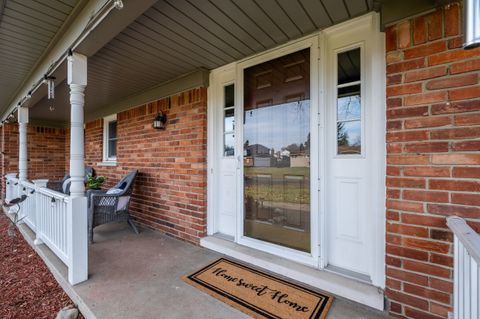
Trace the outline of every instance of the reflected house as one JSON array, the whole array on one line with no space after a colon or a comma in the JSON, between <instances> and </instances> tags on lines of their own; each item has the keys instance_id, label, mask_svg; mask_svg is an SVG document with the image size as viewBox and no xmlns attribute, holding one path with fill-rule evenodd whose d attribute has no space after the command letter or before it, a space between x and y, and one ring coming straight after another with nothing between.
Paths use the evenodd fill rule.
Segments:
<instances>
[{"instance_id":1,"label":"reflected house","mask_svg":"<svg viewBox=\"0 0 480 319\"><path fill-rule=\"evenodd\" d=\"M274 159L269 148L263 145L259 144L254 144L245 147L246 152L245 161L244 161L246 166L263 167L270 167L274 166L273 163Z\"/></svg>"},{"instance_id":2,"label":"reflected house","mask_svg":"<svg viewBox=\"0 0 480 319\"><path fill-rule=\"evenodd\" d=\"M310 167L310 159L309 155L303 154L300 154L296 155L292 155L290 158L290 167Z\"/></svg>"}]
</instances>

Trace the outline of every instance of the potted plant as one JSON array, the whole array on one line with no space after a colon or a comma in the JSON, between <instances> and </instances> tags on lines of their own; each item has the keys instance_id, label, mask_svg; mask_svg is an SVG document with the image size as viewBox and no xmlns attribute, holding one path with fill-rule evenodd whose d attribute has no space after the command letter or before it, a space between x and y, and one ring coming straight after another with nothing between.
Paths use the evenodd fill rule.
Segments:
<instances>
[{"instance_id":1,"label":"potted plant","mask_svg":"<svg viewBox=\"0 0 480 319\"><path fill-rule=\"evenodd\" d=\"M97 190L101 188L101 185L105 182L106 178L103 176L96 176L88 175L87 184L87 188L89 189L93 189Z\"/></svg>"}]
</instances>

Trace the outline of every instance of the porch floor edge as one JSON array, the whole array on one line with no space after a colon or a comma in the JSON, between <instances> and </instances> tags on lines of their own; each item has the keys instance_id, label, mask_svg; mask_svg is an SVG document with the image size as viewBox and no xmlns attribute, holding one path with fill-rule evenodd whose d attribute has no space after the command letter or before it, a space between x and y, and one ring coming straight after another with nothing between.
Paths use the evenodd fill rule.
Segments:
<instances>
[{"instance_id":1,"label":"porch floor edge","mask_svg":"<svg viewBox=\"0 0 480 319\"><path fill-rule=\"evenodd\" d=\"M16 226L25 240L40 257L44 262L60 286L78 308L84 317L86 319L98 319L76 291L73 288L66 278L67 278L67 268L58 257L55 256L45 244L39 245L34 245L35 235L31 229L25 223L21 223ZM11 215L3 209L3 211L8 218L12 219Z\"/></svg>"},{"instance_id":2,"label":"porch floor edge","mask_svg":"<svg viewBox=\"0 0 480 319\"><path fill-rule=\"evenodd\" d=\"M329 272L315 269L284 258L263 252L214 236L208 236L200 239L200 245L206 248L270 271L306 284L324 291L370 307L384 312L384 294L382 290L377 287Z\"/></svg>"}]
</instances>

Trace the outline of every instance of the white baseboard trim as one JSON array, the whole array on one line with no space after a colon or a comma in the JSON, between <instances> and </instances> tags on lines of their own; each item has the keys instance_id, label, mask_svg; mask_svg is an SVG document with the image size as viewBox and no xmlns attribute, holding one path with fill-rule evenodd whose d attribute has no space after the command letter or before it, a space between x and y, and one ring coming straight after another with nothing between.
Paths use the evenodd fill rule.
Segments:
<instances>
[{"instance_id":1,"label":"white baseboard trim","mask_svg":"<svg viewBox=\"0 0 480 319\"><path fill-rule=\"evenodd\" d=\"M384 293L382 289L362 282L333 273L316 269L270 254L246 247L225 239L213 236L208 236L200 239L201 246L264 269L309 285L316 288L382 311L384 310Z\"/></svg>"}]
</instances>

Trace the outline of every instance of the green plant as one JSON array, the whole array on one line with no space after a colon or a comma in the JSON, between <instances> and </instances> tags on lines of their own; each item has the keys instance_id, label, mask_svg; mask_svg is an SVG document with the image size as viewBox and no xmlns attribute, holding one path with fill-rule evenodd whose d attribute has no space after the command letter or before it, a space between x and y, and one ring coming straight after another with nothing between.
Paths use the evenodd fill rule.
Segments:
<instances>
[{"instance_id":1,"label":"green plant","mask_svg":"<svg viewBox=\"0 0 480 319\"><path fill-rule=\"evenodd\" d=\"M87 187L90 189L99 189L106 179L104 176L96 176L88 175L87 183Z\"/></svg>"}]
</instances>

